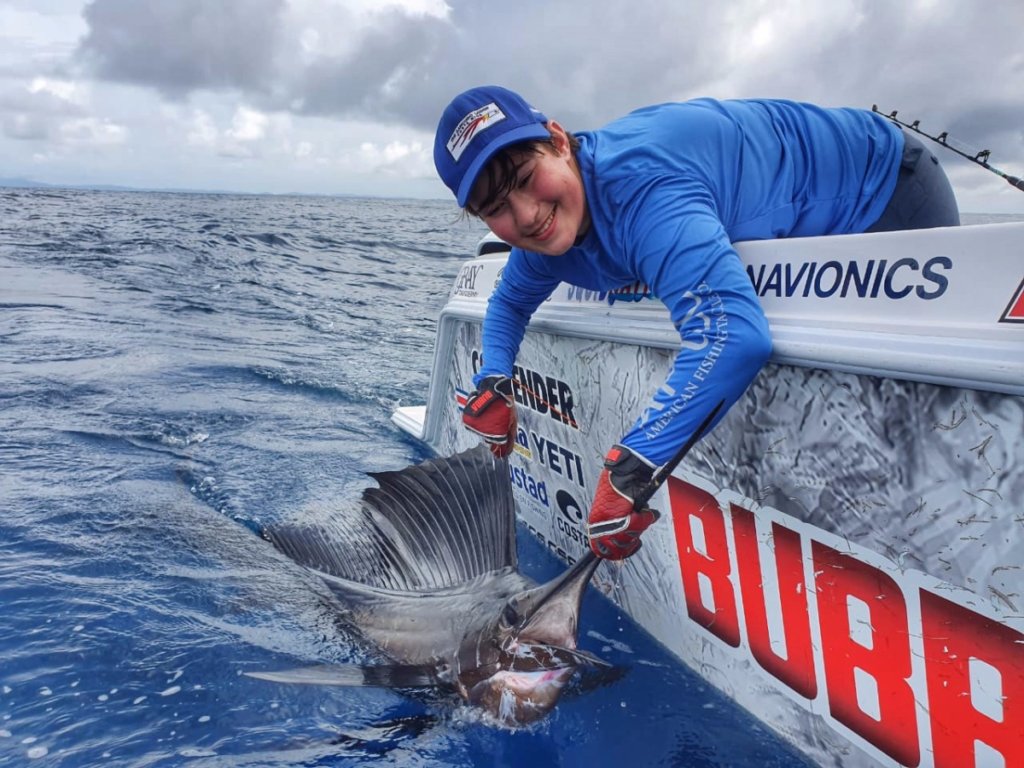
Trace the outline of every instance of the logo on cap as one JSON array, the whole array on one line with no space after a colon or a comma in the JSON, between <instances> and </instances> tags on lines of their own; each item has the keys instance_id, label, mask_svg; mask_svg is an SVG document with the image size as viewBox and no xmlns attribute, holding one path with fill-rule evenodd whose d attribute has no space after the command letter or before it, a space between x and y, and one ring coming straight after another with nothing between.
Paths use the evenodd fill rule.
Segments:
<instances>
[{"instance_id":1,"label":"logo on cap","mask_svg":"<svg viewBox=\"0 0 1024 768\"><path fill-rule=\"evenodd\" d=\"M505 119L506 116L495 103L492 102L467 114L459 123L453 132L447 143L447 148L453 159L457 162L472 140L484 130Z\"/></svg>"}]
</instances>

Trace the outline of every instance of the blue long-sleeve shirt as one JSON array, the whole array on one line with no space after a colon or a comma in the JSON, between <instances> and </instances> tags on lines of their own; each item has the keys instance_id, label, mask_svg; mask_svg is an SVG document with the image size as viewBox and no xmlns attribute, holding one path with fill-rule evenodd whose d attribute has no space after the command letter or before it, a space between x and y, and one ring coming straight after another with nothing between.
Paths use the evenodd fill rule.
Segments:
<instances>
[{"instance_id":1,"label":"blue long-sleeve shirt","mask_svg":"<svg viewBox=\"0 0 1024 768\"><path fill-rule=\"evenodd\" d=\"M493 374L509 375L530 317L561 281L602 292L642 280L668 308L682 345L667 380L621 442L657 467L670 458L720 400L726 401L719 418L742 394L772 352L768 323L732 242L750 240L862 232L879 218L895 187L903 146L901 130L879 115L856 109L827 109L789 101L701 99L642 108L598 130L576 134L581 146L577 154L591 223L584 239L561 256L547 256L514 248L487 308L483 331L483 364L474 382Z\"/></svg>"}]
</instances>

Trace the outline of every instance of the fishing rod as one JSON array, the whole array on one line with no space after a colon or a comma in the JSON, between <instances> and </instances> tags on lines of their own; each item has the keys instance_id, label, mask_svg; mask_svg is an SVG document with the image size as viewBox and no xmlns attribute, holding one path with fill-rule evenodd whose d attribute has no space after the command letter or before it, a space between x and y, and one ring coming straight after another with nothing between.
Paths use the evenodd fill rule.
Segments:
<instances>
[{"instance_id":1,"label":"fishing rod","mask_svg":"<svg viewBox=\"0 0 1024 768\"><path fill-rule=\"evenodd\" d=\"M651 479L637 495L634 500L633 510L637 512L643 510L649 501L707 430L725 404L725 400L721 400L704 419L691 436L670 460L656 470ZM592 550L588 550L572 567L572 571L576 573L583 569L597 556Z\"/></svg>"},{"instance_id":2,"label":"fishing rod","mask_svg":"<svg viewBox=\"0 0 1024 768\"><path fill-rule=\"evenodd\" d=\"M970 148L948 136L948 132L944 131L937 136L930 135L919 128L920 120L916 120L909 124L898 119L896 109L888 114L881 112L876 105L872 105L872 112L883 115L895 123L937 143L955 153L1003 178L1012 186L1019 190L1024 191L1024 179L1009 174L992 165L988 162L991 152L987 149L975 152Z\"/></svg>"},{"instance_id":3,"label":"fishing rod","mask_svg":"<svg viewBox=\"0 0 1024 768\"><path fill-rule=\"evenodd\" d=\"M726 402L722 399L704 419L684 445L680 448L674 456L654 473L650 481L636 496L634 502L634 511L641 511L674 470L704 434Z\"/></svg>"}]
</instances>

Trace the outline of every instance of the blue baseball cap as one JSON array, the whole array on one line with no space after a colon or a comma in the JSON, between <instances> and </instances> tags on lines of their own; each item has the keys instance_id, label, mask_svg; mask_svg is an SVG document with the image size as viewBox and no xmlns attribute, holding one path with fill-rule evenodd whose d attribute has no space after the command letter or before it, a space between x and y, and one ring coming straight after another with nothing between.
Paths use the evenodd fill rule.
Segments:
<instances>
[{"instance_id":1,"label":"blue baseball cap","mask_svg":"<svg viewBox=\"0 0 1024 768\"><path fill-rule=\"evenodd\" d=\"M501 86L482 86L467 90L454 98L443 112L435 135L434 160L438 174L455 195L459 206L465 207L478 174L495 153L506 146L523 141L550 139L551 134L546 127L547 117L526 103L521 96Z\"/></svg>"}]
</instances>

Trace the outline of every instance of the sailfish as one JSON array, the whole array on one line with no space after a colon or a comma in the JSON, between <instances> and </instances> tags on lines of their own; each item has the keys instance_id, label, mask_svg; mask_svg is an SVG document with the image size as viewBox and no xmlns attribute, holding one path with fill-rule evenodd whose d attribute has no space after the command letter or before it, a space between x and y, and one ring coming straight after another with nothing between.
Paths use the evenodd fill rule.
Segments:
<instances>
[{"instance_id":1,"label":"sailfish","mask_svg":"<svg viewBox=\"0 0 1024 768\"><path fill-rule=\"evenodd\" d=\"M449 457L431 459L398 471L373 473L378 487L365 489L357 506L314 526L290 525L266 529L263 534L279 551L318 574L341 604L343 620L390 661L375 665L323 665L272 672L248 672L250 676L282 683L439 689L453 691L503 724L520 725L539 720L557 704L563 689L582 665L608 666L606 662L576 646L582 597L600 561L587 555L550 582L539 586L517 570L514 505L507 460L494 458L484 445Z\"/></svg>"}]
</instances>

